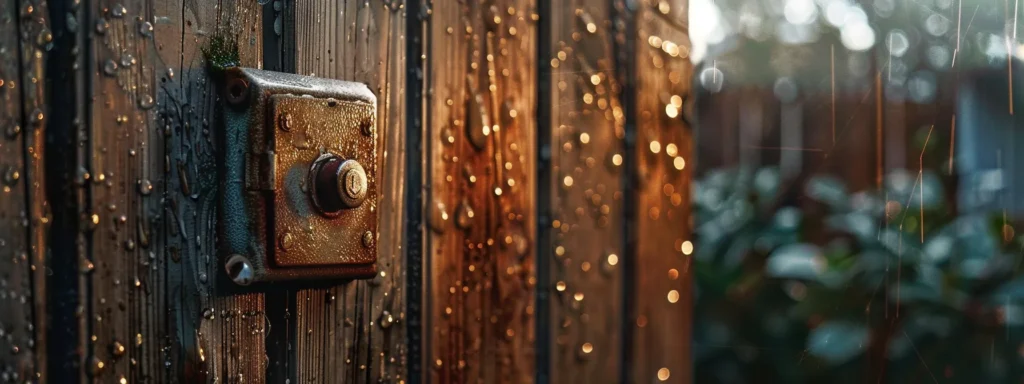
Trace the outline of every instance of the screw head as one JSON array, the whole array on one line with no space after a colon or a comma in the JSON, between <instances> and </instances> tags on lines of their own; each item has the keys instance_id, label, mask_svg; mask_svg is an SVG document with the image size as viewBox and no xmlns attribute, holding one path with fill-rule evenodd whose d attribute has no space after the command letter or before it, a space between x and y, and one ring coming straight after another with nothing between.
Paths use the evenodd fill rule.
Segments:
<instances>
[{"instance_id":1,"label":"screw head","mask_svg":"<svg viewBox=\"0 0 1024 384\"><path fill-rule=\"evenodd\" d=\"M279 241L279 245L281 249L287 251L291 249L295 245L295 240L294 236L290 232L286 232L281 235Z\"/></svg>"},{"instance_id":2,"label":"screw head","mask_svg":"<svg viewBox=\"0 0 1024 384\"><path fill-rule=\"evenodd\" d=\"M251 284L254 278L254 273L253 268L249 260L245 257L238 254L234 254L229 257L225 265L227 273L234 283L242 286L246 286Z\"/></svg>"},{"instance_id":3,"label":"screw head","mask_svg":"<svg viewBox=\"0 0 1024 384\"><path fill-rule=\"evenodd\" d=\"M361 125L361 132L366 136L372 136L374 129L374 124L372 120L368 119L368 120L363 121Z\"/></svg>"},{"instance_id":4,"label":"screw head","mask_svg":"<svg viewBox=\"0 0 1024 384\"><path fill-rule=\"evenodd\" d=\"M374 234L370 231L365 231L362 237L362 242L364 246L365 247L369 248L373 246Z\"/></svg>"},{"instance_id":5,"label":"screw head","mask_svg":"<svg viewBox=\"0 0 1024 384\"><path fill-rule=\"evenodd\" d=\"M291 131L292 117L290 113L285 113L279 116L279 127L284 131Z\"/></svg>"},{"instance_id":6,"label":"screw head","mask_svg":"<svg viewBox=\"0 0 1024 384\"><path fill-rule=\"evenodd\" d=\"M234 77L227 81L226 90L226 99L230 104L238 106L245 104L248 100L249 94L249 84L244 78L238 77Z\"/></svg>"}]
</instances>

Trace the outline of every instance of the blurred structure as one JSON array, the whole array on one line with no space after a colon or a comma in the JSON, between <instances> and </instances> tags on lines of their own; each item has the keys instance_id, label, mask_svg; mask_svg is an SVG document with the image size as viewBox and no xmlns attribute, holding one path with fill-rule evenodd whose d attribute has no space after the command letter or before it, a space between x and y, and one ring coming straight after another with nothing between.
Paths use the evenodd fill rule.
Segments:
<instances>
[{"instance_id":1,"label":"blurred structure","mask_svg":"<svg viewBox=\"0 0 1024 384\"><path fill-rule=\"evenodd\" d=\"M1017 116L1023 113L1018 15L1024 11L1016 1L985 2L970 0L872 0L857 2L842 0L691 1L691 57L695 63L697 180L695 190L697 249L694 350L697 382L1019 382L1024 375L1022 308L1017 304L1024 282L1018 281L1022 241L1013 228L1024 212L1017 180L1024 176L1016 148L1023 138Z\"/></svg>"}]
</instances>

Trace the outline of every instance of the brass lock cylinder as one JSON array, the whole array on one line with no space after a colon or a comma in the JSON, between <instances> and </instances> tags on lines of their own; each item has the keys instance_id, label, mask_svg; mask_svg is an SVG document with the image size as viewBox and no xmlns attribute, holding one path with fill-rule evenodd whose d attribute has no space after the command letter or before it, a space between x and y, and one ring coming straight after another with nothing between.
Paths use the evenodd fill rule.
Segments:
<instances>
[{"instance_id":1,"label":"brass lock cylinder","mask_svg":"<svg viewBox=\"0 0 1024 384\"><path fill-rule=\"evenodd\" d=\"M312 189L311 193L314 204L321 213L330 216L335 215L344 209L358 208L366 198L367 194L368 181L364 168L355 160L345 160L331 154L321 156L314 164L310 172Z\"/></svg>"}]
</instances>

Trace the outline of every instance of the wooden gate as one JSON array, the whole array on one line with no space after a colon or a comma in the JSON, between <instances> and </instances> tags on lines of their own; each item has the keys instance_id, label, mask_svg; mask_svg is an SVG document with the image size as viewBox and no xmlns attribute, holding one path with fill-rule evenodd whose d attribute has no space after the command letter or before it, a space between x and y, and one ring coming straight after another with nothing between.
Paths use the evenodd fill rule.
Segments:
<instances>
[{"instance_id":1,"label":"wooden gate","mask_svg":"<svg viewBox=\"0 0 1024 384\"><path fill-rule=\"evenodd\" d=\"M4 0L0 2L0 171L3 175L0 203L0 377L14 382L324 382L688 382L690 317L689 214L692 134L688 122L691 77L685 0L575 0L552 3L534 0L393 1L283 0L88 0L84 1ZM372 279L312 287L279 284L259 289L241 289L229 283L218 251L219 149L222 103L215 72L226 64L366 83L377 98L378 165L378 274Z\"/></svg>"}]
</instances>

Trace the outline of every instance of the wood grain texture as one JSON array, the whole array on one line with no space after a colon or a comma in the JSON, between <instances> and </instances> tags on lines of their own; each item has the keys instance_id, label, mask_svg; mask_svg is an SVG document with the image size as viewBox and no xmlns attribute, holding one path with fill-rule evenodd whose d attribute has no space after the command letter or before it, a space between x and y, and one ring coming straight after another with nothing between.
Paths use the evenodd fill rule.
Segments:
<instances>
[{"instance_id":1,"label":"wood grain texture","mask_svg":"<svg viewBox=\"0 0 1024 384\"><path fill-rule=\"evenodd\" d=\"M294 2L296 72L305 75L366 83L377 97L376 130L381 147L377 160L380 167L376 206L379 222L377 275L373 279L352 282L325 289L304 289L296 292L296 326L295 372L298 382L402 382L405 378L405 316L403 232L405 184L405 39L406 18L401 1L378 2L319 0Z\"/></svg>"},{"instance_id":2,"label":"wood grain texture","mask_svg":"<svg viewBox=\"0 0 1024 384\"><path fill-rule=\"evenodd\" d=\"M83 360L79 371L83 381L175 382L184 381L261 382L265 365L262 294L228 296L217 282L223 278L216 251L216 147L217 95L199 48L218 35L237 42L243 65L259 66L259 13L256 4L236 7L232 2L210 3L138 0L122 2L89 1L74 9L83 55L86 88L81 99L87 109L82 124L82 144L76 181L82 183L87 199L82 205L83 239L80 243L81 286L78 290L84 316L80 316L80 348Z\"/></svg>"},{"instance_id":3,"label":"wood grain texture","mask_svg":"<svg viewBox=\"0 0 1024 384\"><path fill-rule=\"evenodd\" d=\"M0 244L0 285L4 291L0 296L0 328L5 334L0 351L0 374L15 381L45 380L46 363L45 322L44 257L44 222L41 209L45 198L41 191L42 146L45 100L42 84L44 58L41 52L47 42L46 35L39 36L47 28L45 3L8 1L0 2L0 104L0 122L4 128L0 140ZM36 44L36 36L42 37L42 46Z\"/></svg>"},{"instance_id":4,"label":"wood grain texture","mask_svg":"<svg viewBox=\"0 0 1024 384\"><path fill-rule=\"evenodd\" d=\"M688 108L682 108L691 91L692 65L688 59L689 45L687 30L687 2L683 0L670 1L642 1L637 4L636 19L637 35L627 37L636 40L636 136L635 149L639 182L637 191L636 232L633 240L636 247L635 292L635 326L632 349L632 371L630 376L633 382L689 382L692 378L690 343L692 298L691 293L692 276L689 254L693 249L685 245L690 233L690 186L692 163L692 132L681 117Z\"/></svg>"},{"instance_id":5,"label":"wood grain texture","mask_svg":"<svg viewBox=\"0 0 1024 384\"><path fill-rule=\"evenodd\" d=\"M552 249L546 253L551 270L550 281L541 281L542 289L549 289L551 300L550 328L552 336L550 381L556 383L581 382L593 383L616 382L620 377L622 350L622 283L624 277L619 258L623 256L623 159L624 117L619 98L620 88L616 77L612 45L613 32L610 6L607 1L577 0L549 7L551 13L541 20L551 24L550 61L537 64L551 66L551 136L548 140L551 154L551 174L552 218L544 230L551 231Z\"/></svg>"},{"instance_id":6,"label":"wood grain texture","mask_svg":"<svg viewBox=\"0 0 1024 384\"><path fill-rule=\"evenodd\" d=\"M536 25L535 3L530 0L433 3L426 32L426 121L425 136L429 190L425 203L430 231L426 239L428 264L429 330L428 356L431 382L510 383L532 382L534 375L534 232L535 169Z\"/></svg>"},{"instance_id":7,"label":"wood grain texture","mask_svg":"<svg viewBox=\"0 0 1024 384\"><path fill-rule=\"evenodd\" d=\"M212 49L214 39L223 39L237 44L240 66L262 67L261 8L257 2L223 1L216 3L184 1L181 8L169 7L171 24L182 28L166 35L176 47L160 53L166 63L180 56L180 68L168 67L177 74L164 93L164 129L172 129L165 145L169 157L165 157L168 207L164 221L170 262L174 264L170 270L168 293L174 315L172 331L182 348L177 354L181 364L172 369L187 381L264 382L267 361L264 340L272 330L267 324L263 293L237 293L230 290L216 246L218 186L221 182L216 176L218 134L212 130L220 126L218 105L219 93L207 70L207 65L200 48ZM181 56L173 55L178 48Z\"/></svg>"}]
</instances>

